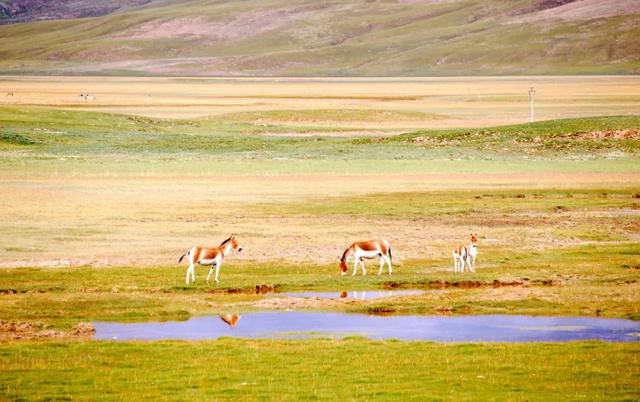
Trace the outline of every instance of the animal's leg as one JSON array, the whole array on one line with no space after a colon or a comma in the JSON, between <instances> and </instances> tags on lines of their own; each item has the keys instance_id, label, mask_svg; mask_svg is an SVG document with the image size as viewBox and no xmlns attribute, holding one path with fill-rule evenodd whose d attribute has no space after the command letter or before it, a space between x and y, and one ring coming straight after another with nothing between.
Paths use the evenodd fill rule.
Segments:
<instances>
[{"instance_id":1,"label":"animal's leg","mask_svg":"<svg viewBox=\"0 0 640 402\"><path fill-rule=\"evenodd\" d=\"M220 265L222 264L216 264L215 275L215 282L218 283L219 283L219 275Z\"/></svg>"},{"instance_id":2,"label":"animal's leg","mask_svg":"<svg viewBox=\"0 0 640 402\"><path fill-rule=\"evenodd\" d=\"M457 259L455 255L453 255L454 267L454 273L457 273L458 269L458 263Z\"/></svg>"},{"instance_id":3,"label":"animal's leg","mask_svg":"<svg viewBox=\"0 0 640 402\"><path fill-rule=\"evenodd\" d=\"M210 277L213 271L216 264L214 264L216 263L212 264L208 273L206 280L206 281L208 285L210 281Z\"/></svg>"},{"instance_id":4,"label":"animal's leg","mask_svg":"<svg viewBox=\"0 0 640 402\"><path fill-rule=\"evenodd\" d=\"M195 265L194 265L191 270L191 273L192 283L195 283L196 279L195 278Z\"/></svg>"},{"instance_id":5,"label":"animal's leg","mask_svg":"<svg viewBox=\"0 0 640 402\"><path fill-rule=\"evenodd\" d=\"M359 260L358 258L354 258L354 267L353 271L352 276L354 276L356 275L358 266Z\"/></svg>"},{"instance_id":6,"label":"animal's leg","mask_svg":"<svg viewBox=\"0 0 640 402\"><path fill-rule=\"evenodd\" d=\"M388 266L389 270L389 274L390 276L393 272L392 264L391 262L391 258L388 256L386 256L386 262Z\"/></svg>"},{"instance_id":7,"label":"animal's leg","mask_svg":"<svg viewBox=\"0 0 640 402\"><path fill-rule=\"evenodd\" d=\"M189 285L190 273L193 266L191 263L187 269L186 274L186 279L185 279L187 287Z\"/></svg>"},{"instance_id":8,"label":"animal's leg","mask_svg":"<svg viewBox=\"0 0 640 402\"><path fill-rule=\"evenodd\" d=\"M472 265L471 257L469 255L466 260L470 272L474 272L474 269Z\"/></svg>"},{"instance_id":9,"label":"animal's leg","mask_svg":"<svg viewBox=\"0 0 640 402\"><path fill-rule=\"evenodd\" d=\"M385 263L385 258L384 260L383 256L380 256L380 266L379 270L378 275L381 275L382 273L383 268Z\"/></svg>"},{"instance_id":10,"label":"animal's leg","mask_svg":"<svg viewBox=\"0 0 640 402\"><path fill-rule=\"evenodd\" d=\"M366 275L366 270L364 262L364 259L360 259L360 263L362 264L363 276Z\"/></svg>"}]
</instances>

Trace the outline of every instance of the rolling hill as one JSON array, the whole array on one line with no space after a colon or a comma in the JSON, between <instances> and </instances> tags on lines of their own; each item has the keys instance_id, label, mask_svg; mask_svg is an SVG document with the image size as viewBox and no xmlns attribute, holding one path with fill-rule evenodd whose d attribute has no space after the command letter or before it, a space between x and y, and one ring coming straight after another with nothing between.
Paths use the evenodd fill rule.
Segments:
<instances>
[{"instance_id":1,"label":"rolling hill","mask_svg":"<svg viewBox=\"0 0 640 402\"><path fill-rule=\"evenodd\" d=\"M282 0L204 1L152 0L127 1L69 0L54 2L40 0L3 0L0 7L0 74L186 75L241 76L388 76L550 74L632 74L640 72L640 0L601 1L597 0L400 0L288 1Z\"/></svg>"}]
</instances>

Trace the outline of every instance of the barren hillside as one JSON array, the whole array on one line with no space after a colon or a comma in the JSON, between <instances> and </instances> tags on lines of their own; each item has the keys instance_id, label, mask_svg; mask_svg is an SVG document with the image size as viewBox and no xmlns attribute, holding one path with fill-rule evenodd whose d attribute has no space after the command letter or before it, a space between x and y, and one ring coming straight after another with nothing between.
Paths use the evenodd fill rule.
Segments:
<instances>
[{"instance_id":1,"label":"barren hillside","mask_svg":"<svg viewBox=\"0 0 640 402\"><path fill-rule=\"evenodd\" d=\"M318 2L309 0L291 2L282 0L214 1L141 0L131 1L68 0L57 2L34 0L6 0L0 2L0 73L11 74L217 75L224 76L254 75L391 76L538 74L628 74L640 71L640 0L518 0L506 2L489 0L359 0Z\"/></svg>"}]
</instances>

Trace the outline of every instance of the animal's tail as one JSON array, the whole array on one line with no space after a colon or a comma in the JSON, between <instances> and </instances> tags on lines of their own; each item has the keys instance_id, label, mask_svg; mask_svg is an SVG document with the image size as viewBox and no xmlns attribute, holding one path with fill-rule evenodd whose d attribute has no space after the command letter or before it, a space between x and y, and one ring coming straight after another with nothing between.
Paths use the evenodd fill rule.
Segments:
<instances>
[{"instance_id":1,"label":"animal's tail","mask_svg":"<svg viewBox=\"0 0 640 402\"><path fill-rule=\"evenodd\" d=\"M388 248L389 260L391 264L392 262L392 256L391 247Z\"/></svg>"},{"instance_id":2,"label":"animal's tail","mask_svg":"<svg viewBox=\"0 0 640 402\"><path fill-rule=\"evenodd\" d=\"M183 259L186 255L187 257L187 253L186 253L182 255L178 261L179 264Z\"/></svg>"}]
</instances>

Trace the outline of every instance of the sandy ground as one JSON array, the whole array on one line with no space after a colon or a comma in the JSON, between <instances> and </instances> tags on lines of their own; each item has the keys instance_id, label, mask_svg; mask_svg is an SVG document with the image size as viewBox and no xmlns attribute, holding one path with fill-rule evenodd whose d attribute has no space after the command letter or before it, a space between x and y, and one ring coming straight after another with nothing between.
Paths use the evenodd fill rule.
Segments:
<instances>
[{"instance_id":1,"label":"sandy ground","mask_svg":"<svg viewBox=\"0 0 640 402\"><path fill-rule=\"evenodd\" d=\"M538 120L599 115L637 114L640 106L640 77L630 76L585 77L411 78L350 79L328 78L308 79L284 78L262 79L154 78L64 77L0 77L0 106L4 104L50 106L168 118L198 118L236 112L283 110L348 109L407 111L441 114L444 118L414 122L400 121L312 122L316 126L354 128L360 130L472 127L477 127L528 122L529 113L528 87L536 87L536 116ZM305 121L285 122L269 121L287 126L305 125ZM95 95L95 101L84 101L79 96L82 92ZM4 96L11 91L15 96Z\"/></svg>"}]
</instances>

